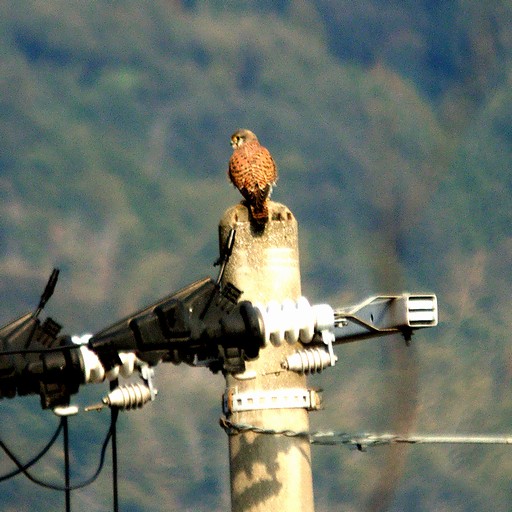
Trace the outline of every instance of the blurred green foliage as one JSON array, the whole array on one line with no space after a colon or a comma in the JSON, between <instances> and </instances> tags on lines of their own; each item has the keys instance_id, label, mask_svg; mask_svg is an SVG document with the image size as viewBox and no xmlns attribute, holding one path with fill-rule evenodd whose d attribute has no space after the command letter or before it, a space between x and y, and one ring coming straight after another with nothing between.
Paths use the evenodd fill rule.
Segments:
<instances>
[{"instance_id":1,"label":"blurred green foliage","mask_svg":"<svg viewBox=\"0 0 512 512\"><path fill-rule=\"evenodd\" d=\"M338 348L339 366L314 380L325 388L326 410L312 416L313 426L352 431L397 429L411 417L421 432L481 433L510 432L512 357L509 341L512 280L512 192L511 1L358 0L204 1L27 0L0 4L0 318L6 322L33 307L52 266L61 268L61 281L47 311L71 333L94 331L197 278L214 273L212 265L217 256L217 224L225 209L240 199L226 179L230 135L238 126L253 129L276 158L281 176L273 198L290 206L300 223L303 293L313 301L349 304L370 294L403 290L437 292L442 323L437 329L416 335L413 348L404 352L401 340L369 342ZM123 415L120 422L122 510L226 510L229 506L226 439L216 426L223 378L192 368L158 367L159 400L141 412ZM363 454L314 447L314 469L317 510L395 510L508 511L510 507L510 460L504 447L414 447L401 460L391 448ZM27 459L54 428L55 420L29 398L2 402L2 439L18 446L20 457ZM64 497L35 487L19 477L4 484L3 510L57 510ZM104 416L82 416L72 422L76 469L82 459L93 460L106 425ZM78 509L103 510L109 506L109 480L105 475L98 484L72 495ZM58 480L59 454L55 453L38 470ZM99 390L84 390L77 399L88 403ZM375 494L386 479L395 492ZM95 465L92 461L76 471L77 480ZM396 459L403 472L387 473ZM4 457L0 466L7 473L11 463ZM26 423L22 433L13 425Z\"/></svg>"}]
</instances>

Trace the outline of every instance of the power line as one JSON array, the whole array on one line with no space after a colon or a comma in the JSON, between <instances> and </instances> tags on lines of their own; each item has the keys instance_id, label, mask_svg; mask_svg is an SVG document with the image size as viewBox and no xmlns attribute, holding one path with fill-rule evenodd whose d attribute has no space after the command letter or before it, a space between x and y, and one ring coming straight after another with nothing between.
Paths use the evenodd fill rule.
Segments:
<instances>
[{"instance_id":1,"label":"power line","mask_svg":"<svg viewBox=\"0 0 512 512\"><path fill-rule=\"evenodd\" d=\"M311 444L320 445L345 445L352 446L360 450L370 447L395 444L487 444L508 445L512 444L512 436L492 436L482 435L464 436L424 435L402 436L388 433L378 434L372 433L352 434L344 432L324 431L308 432L310 431L277 430L264 428L253 425L234 423L222 417L219 422L228 435L236 435L246 432L252 432L264 435L280 435L288 437L303 437L308 438Z\"/></svg>"},{"instance_id":2,"label":"power line","mask_svg":"<svg viewBox=\"0 0 512 512\"><path fill-rule=\"evenodd\" d=\"M59 352L71 350L80 349L80 345L64 345L56 347L43 347L31 349L17 349L5 351L0 351L0 357L3 356L11 355L34 354Z\"/></svg>"},{"instance_id":3,"label":"power line","mask_svg":"<svg viewBox=\"0 0 512 512\"><path fill-rule=\"evenodd\" d=\"M113 512L119 512L118 485L118 463L117 440L117 430L114 426L112 433L112 442L111 446L112 460L112 486ZM115 407L111 407L111 424L116 425L119 412L119 408ZM113 391L118 387L119 383L118 378L110 382L110 390Z\"/></svg>"},{"instance_id":4,"label":"power line","mask_svg":"<svg viewBox=\"0 0 512 512\"><path fill-rule=\"evenodd\" d=\"M105 459L106 450L110 440L115 430L117 419L117 415L111 415L111 422L109 428L102 446L98 468L92 476L79 484L69 485L62 486L44 481L32 475L27 469L43 456L53 444L57 438L63 426L63 422L61 421L57 430L50 442L40 454L29 463L25 464L20 462L16 455L0 440L0 447L19 469L8 475L4 475L0 480L1 481L16 475L22 473L32 482L42 487L63 492L67 492L83 488L91 484L97 479L103 468Z\"/></svg>"},{"instance_id":5,"label":"power line","mask_svg":"<svg viewBox=\"0 0 512 512\"><path fill-rule=\"evenodd\" d=\"M17 469L12 471L11 472L0 477L0 483L15 476L19 474L28 469L42 458L48 451L53 445L56 441L63 427L63 423L62 418L55 432L50 440L40 453L31 460ZM8 449L4 442L0 439L0 448L8 454Z\"/></svg>"},{"instance_id":6,"label":"power line","mask_svg":"<svg viewBox=\"0 0 512 512\"><path fill-rule=\"evenodd\" d=\"M65 506L66 512L71 512L71 504L70 475L69 448L69 435L68 416L62 416L63 430L64 457L65 475Z\"/></svg>"},{"instance_id":7,"label":"power line","mask_svg":"<svg viewBox=\"0 0 512 512\"><path fill-rule=\"evenodd\" d=\"M487 436L483 435L469 436L456 436L424 435L402 436L391 434L378 434L368 433L356 435L333 432L315 432L310 435L310 441L312 444L325 445L333 445L342 444L355 446L359 449L363 449L369 447L396 444L494 444L507 445L512 444L512 437L508 436Z\"/></svg>"}]
</instances>

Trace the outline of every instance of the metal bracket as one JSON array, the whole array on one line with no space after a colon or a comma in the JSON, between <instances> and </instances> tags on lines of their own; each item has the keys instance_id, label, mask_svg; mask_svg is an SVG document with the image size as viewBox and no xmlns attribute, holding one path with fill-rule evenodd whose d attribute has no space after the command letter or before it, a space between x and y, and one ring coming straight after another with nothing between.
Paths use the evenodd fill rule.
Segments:
<instances>
[{"instance_id":1,"label":"metal bracket","mask_svg":"<svg viewBox=\"0 0 512 512\"><path fill-rule=\"evenodd\" d=\"M253 410L257 410L301 408L310 411L321 409L322 405L321 395L315 389L289 388L280 390L266 391L238 392L238 388L234 387L226 390L223 396L223 410L226 415L238 412Z\"/></svg>"}]
</instances>

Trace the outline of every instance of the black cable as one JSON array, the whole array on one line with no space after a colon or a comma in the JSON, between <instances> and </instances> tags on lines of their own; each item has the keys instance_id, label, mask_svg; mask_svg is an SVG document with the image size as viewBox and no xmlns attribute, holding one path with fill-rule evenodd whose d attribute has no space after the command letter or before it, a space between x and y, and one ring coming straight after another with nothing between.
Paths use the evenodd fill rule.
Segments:
<instances>
[{"instance_id":1,"label":"black cable","mask_svg":"<svg viewBox=\"0 0 512 512\"><path fill-rule=\"evenodd\" d=\"M31 316L31 319L37 322L37 318L54 292L60 269L54 268L50 277L40 298L40 301L36 310ZM25 324L20 325L5 337L3 340L4 345L10 341L13 337ZM25 350L27 349L31 342L36 328L36 324L34 324L26 342ZM23 350L7 351L4 353L0 353L0 355L9 355L25 353L32 353Z\"/></svg>"},{"instance_id":2,"label":"black cable","mask_svg":"<svg viewBox=\"0 0 512 512\"><path fill-rule=\"evenodd\" d=\"M233 249L235 241L236 229L231 228L226 239L224 246L222 249L222 253L219 258L213 265L220 265L219 273L216 281L216 285L220 285L228 262L231 256Z\"/></svg>"},{"instance_id":3,"label":"black cable","mask_svg":"<svg viewBox=\"0 0 512 512\"><path fill-rule=\"evenodd\" d=\"M112 444L111 448L112 452L112 463L113 507L113 512L119 512L118 495L118 470L117 447L117 431L116 427L117 419L119 413L119 409L116 407L111 407L111 424L114 425L112 436ZM112 391L116 389L119 383L118 378L110 382L110 390Z\"/></svg>"},{"instance_id":4,"label":"black cable","mask_svg":"<svg viewBox=\"0 0 512 512\"><path fill-rule=\"evenodd\" d=\"M64 345L56 347L45 347L30 349L20 349L5 351L0 351L0 356L7 355L30 354L49 353L53 352L57 352L67 350L71 350L80 349L81 345L75 344L70 345Z\"/></svg>"},{"instance_id":5,"label":"black cable","mask_svg":"<svg viewBox=\"0 0 512 512\"><path fill-rule=\"evenodd\" d=\"M65 504L66 512L71 512L70 477L69 450L69 439L68 418L69 417L65 416L62 418L63 422L63 433L64 455L64 461L65 483Z\"/></svg>"},{"instance_id":6,"label":"black cable","mask_svg":"<svg viewBox=\"0 0 512 512\"><path fill-rule=\"evenodd\" d=\"M46 304L53 294L58 280L59 273L59 269L54 268L50 277L46 285L42 295L41 295L39 304L34 315L36 317L38 316L45 306Z\"/></svg>"},{"instance_id":7,"label":"black cable","mask_svg":"<svg viewBox=\"0 0 512 512\"><path fill-rule=\"evenodd\" d=\"M64 492L68 490L72 491L83 488L93 483L97 479L103 468L106 451L109 442L115 429L115 423L117 420L117 415L113 415L110 426L102 446L99 465L95 473L88 479L81 483L68 486L61 486L45 482L31 475L21 462L17 458L3 443L1 447L7 455L19 469L18 473L21 472L32 482L45 488L51 489Z\"/></svg>"},{"instance_id":8,"label":"black cable","mask_svg":"<svg viewBox=\"0 0 512 512\"><path fill-rule=\"evenodd\" d=\"M0 483L15 476L21 473L29 468L41 459L48 451L53 445L56 441L63 427L62 417L55 432L50 440L40 453L31 460L20 467L18 465L18 469L14 470L7 474L0 476ZM0 440L0 448L7 453L8 449L2 440Z\"/></svg>"},{"instance_id":9,"label":"black cable","mask_svg":"<svg viewBox=\"0 0 512 512\"><path fill-rule=\"evenodd\" d=\"M117 449L117 434L115 429L112 438L112 468L113 490L113 512L119 512L118 487L118 472ZM111 410L111 415L117 417L119 411L115 406Z\"/></svg>"}]
</instances>

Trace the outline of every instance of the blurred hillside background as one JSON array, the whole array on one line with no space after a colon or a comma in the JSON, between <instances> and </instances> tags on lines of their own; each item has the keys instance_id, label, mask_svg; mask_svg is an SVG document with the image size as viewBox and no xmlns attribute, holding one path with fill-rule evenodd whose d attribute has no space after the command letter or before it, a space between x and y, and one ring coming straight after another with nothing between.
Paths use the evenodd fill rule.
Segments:
<instances>
[{"instance_id":1,"label":"blurred hillside background","mask_svg":"<svg viewBox=\"0 0 512 512\"><path fill-rule=\"evenodd\" d=\"M61 279L46 311L72 335L95 331L198 278L216 273L217 224L226 209L241 199L226 178L230 134L238 127L250 127L273 153L281 174L273 198L291 208L299 222L303 293L312 301L346 306L378 292L436 292L440 306L441 326L417 334L408 349L401 339L367 341L337 348L339 364L309 382L324 389L325 410L311 415L312 429L465 434L512 433L512 337L510 333L512 268L512 2L496 0L260 0L138 0L29 0L0 3L0 324L33 309L53 266L61 269ZM122 511L229 511L227 435L218 427L224 381L206 370L168 364L156 367L158 399L138 412L122 413L119 420L120 498ZM316 511L509 511L512 500L510 447L429 445L402 449L379 447L360 454L341 447L313 447ZM40 409L37 396L1 401L1 439L26 461L42 447L57 425L57 417ZM110 414L82 413L70 420L74 482L94 473ZM20 476L2 483L2 510L63 510L64 495L40 488ZM98 482L72 494L73 510L103 511L111 508L109 457ZM60 443L33 471L50 480L62 482L62 452ZM78 404L96 403L108 387L91 385L75 398ZM0 475L12 470L12 463L2 454Z\"/></svg>"}]
</instances>

